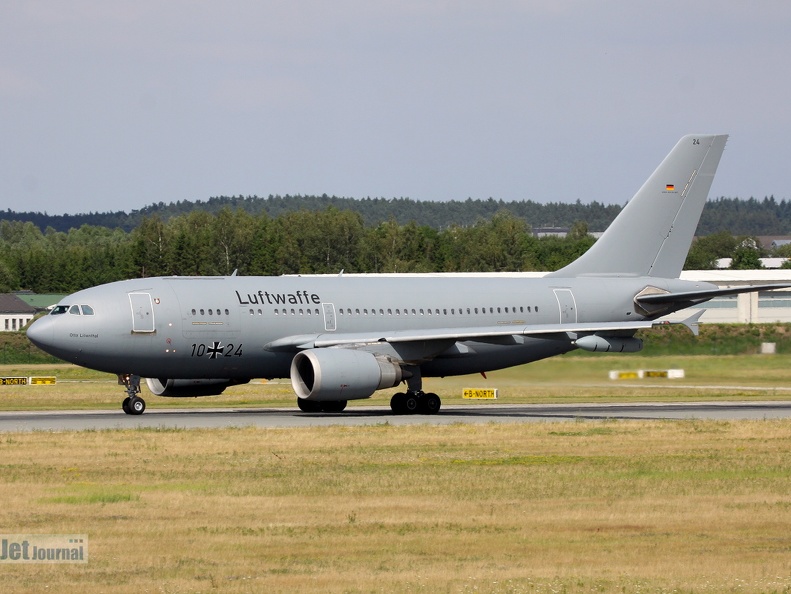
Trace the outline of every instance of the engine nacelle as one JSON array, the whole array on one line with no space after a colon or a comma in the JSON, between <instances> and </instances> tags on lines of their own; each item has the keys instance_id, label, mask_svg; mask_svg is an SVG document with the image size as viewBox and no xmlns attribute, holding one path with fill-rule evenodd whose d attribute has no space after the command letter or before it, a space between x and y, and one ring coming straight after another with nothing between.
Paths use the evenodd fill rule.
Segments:
<instances>
[{"instance_id":1,"label":"engine nacelle","mask_svg":"<svg viewBox=\"0 0 791 594\"><path fill-rule=\"evenodd\" d=\"M178 379L156 378L146 378L146 383L149 389L153 394L166 397L194 397L220 395L230 384L247 383L228 379Z\"/></svg>"},{"instance_id":2,"label":"engine nacelle","mask_svg":"<svg viewBox=\"0 0 791 594\"><path fill-rule=\"evenodd\" d=\"M402 381L403 373L399 365L378 358L369 352L347 349L310 349L297 354L292 361L290 374L293 389L299 398L316 401L333 401L369 398L376 390L394 387Z\"/></svg>"}]
</instances>

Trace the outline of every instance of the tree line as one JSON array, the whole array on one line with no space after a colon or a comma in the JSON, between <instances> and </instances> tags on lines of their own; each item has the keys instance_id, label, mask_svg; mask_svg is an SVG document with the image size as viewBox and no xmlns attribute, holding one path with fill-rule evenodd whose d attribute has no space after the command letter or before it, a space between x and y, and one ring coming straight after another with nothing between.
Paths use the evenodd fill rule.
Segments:
<instances>
[{"instance_id":1,"label":"tree line","mask_svg":"<svg viewBox=\"0 0 791 594\"><path fill-rule=\"evenodd\" d=\"M538 226L569 227L575 220L585 220L593 230L604 230L620 211L622 207L594 202L589 204L539 203L531 201L507 202L492 199L439 202L418 201L407 198L373 198L355 199L324 195L319 196L301 195L271 195L266 198L254 196L224 196L194 201L160 202L129 213L119 212L55 215L37 212L16 212L9 210L0 213L6 220L30 221L43 230L49 227L62 232L85 225L100 226L131 231L139 226L147 217L156 216L165 221L186 215L196 210L216 214L225 209L242 210L251 215L265 214L272 218L300 211L321 211L331 208L358 213L366 227L393 220L404 226L413 220L437 230L455 225L470 226L482 219L491 219L497 212L507 211Z\"/></svg>"},{"instance_id":2,"label":"tree line","mask_svg":"<svg viewBox=\"0 0 791 594\"><path fill-rule=\"evenodd\" d=\"M588 222L575 221L566 237L535 237L527 221L504 209L471 225L452 225L439 229L412 221L402 224L394 218L368 226L360 213L331 206L319 211L298 210L273 217L265 212L250 214L245 209L224 207L215 213L199 210L166 219L156 214L144 217L133 230L86 225L63 232L50 227L43 230L31 222L0 220L0 291L29 290L40 293L66 293L102 283L129 278L171 275L254 275L363 273L551 271L559 269L586 251L596 241L588 232ZM694 242L686 268L712 268L717 257L734 257L735 265L753 268L762 252L752 239L723 232Z\"/></svg>"},{"instance_id":3,"label":"tree line","mask_svg":"<svg viewBox=\"0 0 791 594\"><path fill-rule=\"evenodd\" d=\"M240 210L252 215L266 215L275 219L287 214L302 211L321 211L331 208L358 213L366 227L372 227L384 222L393 221L405 226L412 221L439 230L454 226L472 226L483 220L490 220L496 213L504 211L527 221L534 227L569 227L576 221L585 221L592 232L604 231L621 210L622 205L605 205L596 201L589 203L540 203L532 201L472 200L440 202L418 201L407 198L366 198L362 200L324 195L318 196L271 196L264 198L253 196L224 196L195 201L160 202L129 213L119 211L115 212L57 215L35 212L0 211L0 219L31 222L41 229L51 228L64 233L84 225L107 227L131 232L142 224L146 218L156 216L165 221L199 211L216 214L225 209ZM737 235L776 235L791 234L791 202L784 200L778 201L772 196L762 199L718 198L707 203L697 231L697 235L708 235L726 230Z\"/></svg>"},{"instance_id":4,"label":"tree line","mask_svg":"<svg viewBox=\"0 0 791 594\"><path fill-rule=\"evenodd\" d=\"M0 220L0 291L28 289L39 293L70 292L93 285L128 278L168 275L227 275L237 271L241 275L262 275L338 273L342 270L351 273L466 271L505 271L556 269L585 251L594 241L581 222L567 238L534 238L527 223L505 211L469 227L455 225L441 231L413 222L402 225L392 219L367 228L360 214L331 207L317 212L305 211L290 212L274 218L264 213L253 216L243 210L226 208L215 214L197 210L165 221L160 216L148 216L133 231L86 225L62 233L51 228L42 231L30 222Z\"/></svg>"}]
</instances>

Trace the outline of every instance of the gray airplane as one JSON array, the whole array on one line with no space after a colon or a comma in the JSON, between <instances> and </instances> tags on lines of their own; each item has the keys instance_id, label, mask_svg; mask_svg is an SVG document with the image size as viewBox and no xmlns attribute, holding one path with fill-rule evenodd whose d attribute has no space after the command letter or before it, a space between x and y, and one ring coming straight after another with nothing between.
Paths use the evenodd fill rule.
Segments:
<instances>
[{"instance_id":1,"label":"gray airplane","mask_svg":"<svg viewBox=\"0 0 791 594\"><path fill-rule=\"evenodd\" d=\"M606 352L636 352L643 346L635 331L652 327L660 316L724 295L782 287L777 285L721 289L712 284L678 280L728 136L724 135L688 135L681 139L592 248L566 267L542 278L405 276L161 277L115 282L80 291L63 299L49 314L33 323L26 333L34 344L65 361L118 375L127 392L122 408L127 414L142 414L146 402L139 396L141 376L154 395L191 397L220 394L228 385L247 383L252 378L290 378L301 411L340 412L349 400L368 398L377 390L407 386L390 399L394 413L437 413L442 403L438 395L422 391L422 378L484 372L523 364L578 349ZM696 330L700 312L686 323Z\"/></svg>"}]
</instances>

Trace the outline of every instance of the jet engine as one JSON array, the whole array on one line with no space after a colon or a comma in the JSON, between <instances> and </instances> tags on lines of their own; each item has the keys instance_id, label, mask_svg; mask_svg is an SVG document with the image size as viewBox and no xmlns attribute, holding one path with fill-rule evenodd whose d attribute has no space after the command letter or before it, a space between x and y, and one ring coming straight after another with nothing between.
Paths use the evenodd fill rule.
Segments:
<instances>
[{"instance_id":1,"label":"jet engine","mask_svg":"<svg viewBox=\"0 0 791 594\"><path fill-rule=\"evenodd\" d=\"M290 372L292 387L299 398L317 401L333 401L369 398L376 390L394 387L402 381L403 371L399 365L377 357L369 352L347 349L311 349L298 353L293 359Z\"/></svg>"},{"instance_id":2,"label":"jet engine","mask_svg":"<svg viewBox=\"0 0 791 594\"><path fill-rule=\"evenodd\" d=\"M166 397L194 397L220 395L228 385L234 385L248 382L219 378L221 379L177 379L155 378L146 378L146 383L149 389L153 394Z\"/></svg>"}]
</instances>

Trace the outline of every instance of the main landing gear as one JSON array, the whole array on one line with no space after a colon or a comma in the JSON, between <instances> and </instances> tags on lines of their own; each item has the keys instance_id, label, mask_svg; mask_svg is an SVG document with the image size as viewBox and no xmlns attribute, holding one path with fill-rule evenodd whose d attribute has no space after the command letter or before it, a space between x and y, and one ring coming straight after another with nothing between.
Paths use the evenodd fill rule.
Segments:
<instances>
[{"instance_id":1,"label":"main landing gear","mask_svg":"<svg viewBox=\"0 0 791 594\"><path fill-rule=\"evenodd\" d=\"M124 385L128 395L123 401L122 408L125 413L131 415L140 415L145 411L146 405L144 400L137 395L141 392L140 385L140 376L127 374L118 376L119 384Z\"/></svg>"},{"instance_id":2,"label":"main landing gear","mask_svg":"<svg viewBox=\"0 0 791 594\"><path fill-rule=\"evenodd\" d=\"M395 414L435 414L441 409L441 399L436 393L425 393L422 389L422 378L421 371L419 366L409 366L404 368L409 374L406 381L408 389L406 393L397 393L391 399L390 405L392 410Z\"/></svg>"},{"instance_id":3,"label":"main landing gear","mask_svg":"<svg viewBox=\"0 0 791 594\"><path fill-rule=\"evenodd\" d=\"M415 392L410 391L406 393L397 393L391 399L390 404L392 411L396 414L434 414L438 412L441 406L441 401L439 396L433 393ZM315 401L298 398L297 403L300 410L304 412L342 412L346 407L348 401ZM127 414L141 414L131 412ZM137 401L143 401L139 397Z\"/></svg>"},{"instance_id":4,"label":"main landing gear","mask_svg":"<svg viewBox=\"0 0 791 594\"><path fill-rule=\"evenodd\" d=\"M438 412L441 406L441 399L437 394L429 393L409 391L405 393L397 393L391 399L390 404L392 411L396 414L434 414Z\"/></svg>"}]
</instances>

